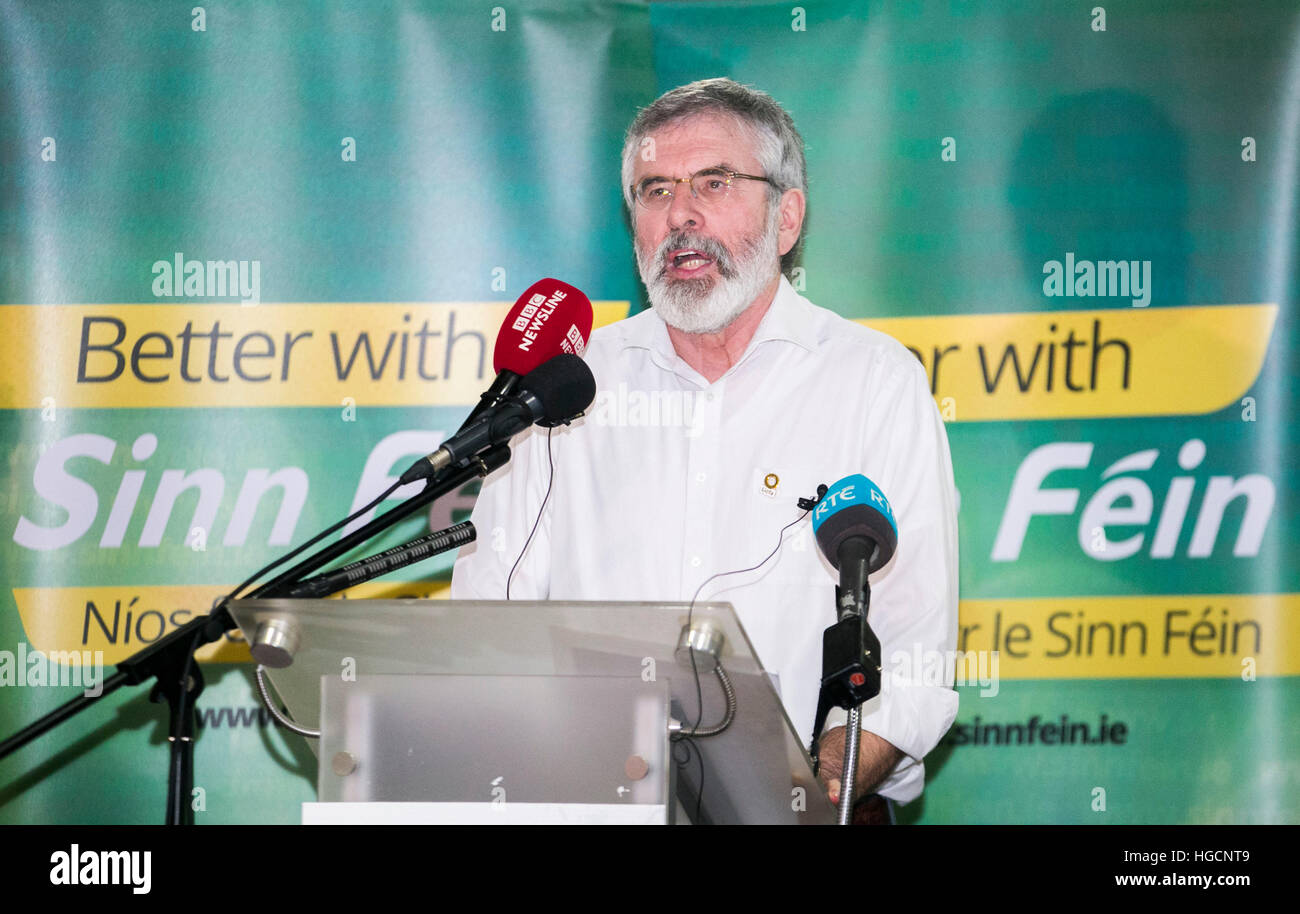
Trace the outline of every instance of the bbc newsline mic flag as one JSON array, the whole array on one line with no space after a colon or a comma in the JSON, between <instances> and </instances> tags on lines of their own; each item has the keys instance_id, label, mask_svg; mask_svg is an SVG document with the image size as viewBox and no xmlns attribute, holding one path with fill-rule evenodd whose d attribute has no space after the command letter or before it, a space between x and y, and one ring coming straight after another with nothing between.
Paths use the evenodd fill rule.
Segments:
<instances>
[{"instance_id":1,"label":"bbc newsline mic flag","mask_svg":"<svg viewBox=\"0 0 1300 914\"><path fill-rule=\"evenodd\" d=\"M1300 821L1295 715L1300 658L1296 443L1297 176L1300 171L1300 10L1293 2L1068 4L1003 2L613 3L227 2L218 5L14 2L0 5L0 413L4 437L0 735L8 735L79 692L71 668L92 677L194 617L250 573L368 501L458 426L491 379L494 335L517 295L541 276L558 276L588 294L600 327L644 309L620 183L622 137L636 110L677 84L723 75L769 92L791 113L807 144L809 209L801 255L786 275L812 302L895 336L922 362L948 433L960 504L959 717L927 762L926 791L899 814L911 822L1215 823ZM166 720L142 689L125 689L0 763L0 823L156 822L165 797ZM300 739L276 727L256 699L246 645L228 638L205 649L193 807L199 823L294 822L315 794L316 758ZM350 591L348 597L446 597L451 554ZM477 489L471 484L389 531L376 550L466 518ZM601 390L592 408L631 423L648 408L643 391Z\"/></svg>"}]
</instances>

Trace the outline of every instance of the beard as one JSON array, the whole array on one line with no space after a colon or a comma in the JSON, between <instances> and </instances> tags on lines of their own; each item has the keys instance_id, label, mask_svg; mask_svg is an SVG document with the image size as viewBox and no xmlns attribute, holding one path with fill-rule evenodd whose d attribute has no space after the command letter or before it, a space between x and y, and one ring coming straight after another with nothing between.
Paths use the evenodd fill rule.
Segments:
<instances>
[{"instance_id":1,"label":"beard","mask_svg":"<svg viewBox=\"0 0 1300 914\"><path fill-rule=\"evenodd\" d=\"M718 333L733 322L748 307L779 272L779 207L769 206L767 225L761 231L742 239L734 256L721 242L709 236L684 230L673 231L648 257L637 247L638 268L652 307L667 324L684 333L697 334ZM712 258L718 275L677 279L668 277L667 252L684 248L693 249Z\"/></svg>"}]
</instances>

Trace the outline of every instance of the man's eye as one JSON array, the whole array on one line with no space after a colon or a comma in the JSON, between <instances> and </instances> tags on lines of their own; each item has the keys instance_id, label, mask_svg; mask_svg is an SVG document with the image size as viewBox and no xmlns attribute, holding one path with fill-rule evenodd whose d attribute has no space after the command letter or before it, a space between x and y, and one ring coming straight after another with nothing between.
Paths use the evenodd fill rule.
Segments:
<instances>
[{"instance_id":1,"label":"man's eye","mask_svg":"<svg viewBox=\"0 0 1300 914\"><path fill-rule=\"evenodd\" d=\"M671 194L666 185L653 185L643 189L643 195L648 199L659 197L661 198Z\"/></svg>"}]
</instances>

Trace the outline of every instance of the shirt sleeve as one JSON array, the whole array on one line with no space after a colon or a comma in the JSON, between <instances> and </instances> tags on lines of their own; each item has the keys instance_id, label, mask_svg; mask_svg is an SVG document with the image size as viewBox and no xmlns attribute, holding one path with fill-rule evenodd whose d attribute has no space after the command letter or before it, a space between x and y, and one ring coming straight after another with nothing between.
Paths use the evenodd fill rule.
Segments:
<instances>
[{"instance_id":1,"label":"shirt sleeve","mask_svg":"<svg viewBox=\"0 0 1300 914\"><path fill-rule=\"evenodd\" d=\"M547 600L550 588L550 524L547 511L539 516L551 477L551 456L547 447L554 447L547 430L534 427L512 442L512 459L485 478L471 514L477 536L474 543L461 548L453 568L450 597L457 600L503 600L507 598L507 578L510 599Z\"/></svg>"},{"instance_id":2,"label":"shirt sleeve","mask_svg":"<svg viewBox=\"0 0 1300 914\"><path fill-rule=\"evenodd\" d=\"M958 615L958 553L956 493L946 430L930 392L924 369L910 355L898 383L878 400L882 407L870 427L879 431L877 459L868 462L879 475L875 480L891 503L899 530L897 552L888 564L872 576L868 622L882 644L882 694L863 706L861 726L899 748L905 757L875 790L903 803L921 794L924 776L923 760L949 729L957 714L958 696L953 687ZM845 724L846 711L833 708L826 727Z\"/></svg>"}]
</instances>

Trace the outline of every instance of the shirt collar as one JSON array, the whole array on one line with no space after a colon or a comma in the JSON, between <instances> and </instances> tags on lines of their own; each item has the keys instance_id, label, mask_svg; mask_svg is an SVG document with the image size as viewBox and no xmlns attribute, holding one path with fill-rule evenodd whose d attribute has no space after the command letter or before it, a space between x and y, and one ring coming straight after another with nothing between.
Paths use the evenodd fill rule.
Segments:
<instances>
[{"instance_id":1,"label":"shirt collar","mask_svg":"<svg viewBox=\"0 0 1300 914\"><path fill-rule=\"evenodd\" d=\"M811 303L796 292L783 273L772 303L743 354L737 361L736 366L746 360L759 344L770 341L781 341L795 344L808 351L813 351L817 344ZM651 307L644 312L623 322L622 348L644 348L659 356L666 367L681 361L671 341L666 323Z\"/></svg>"}]
</instances>

